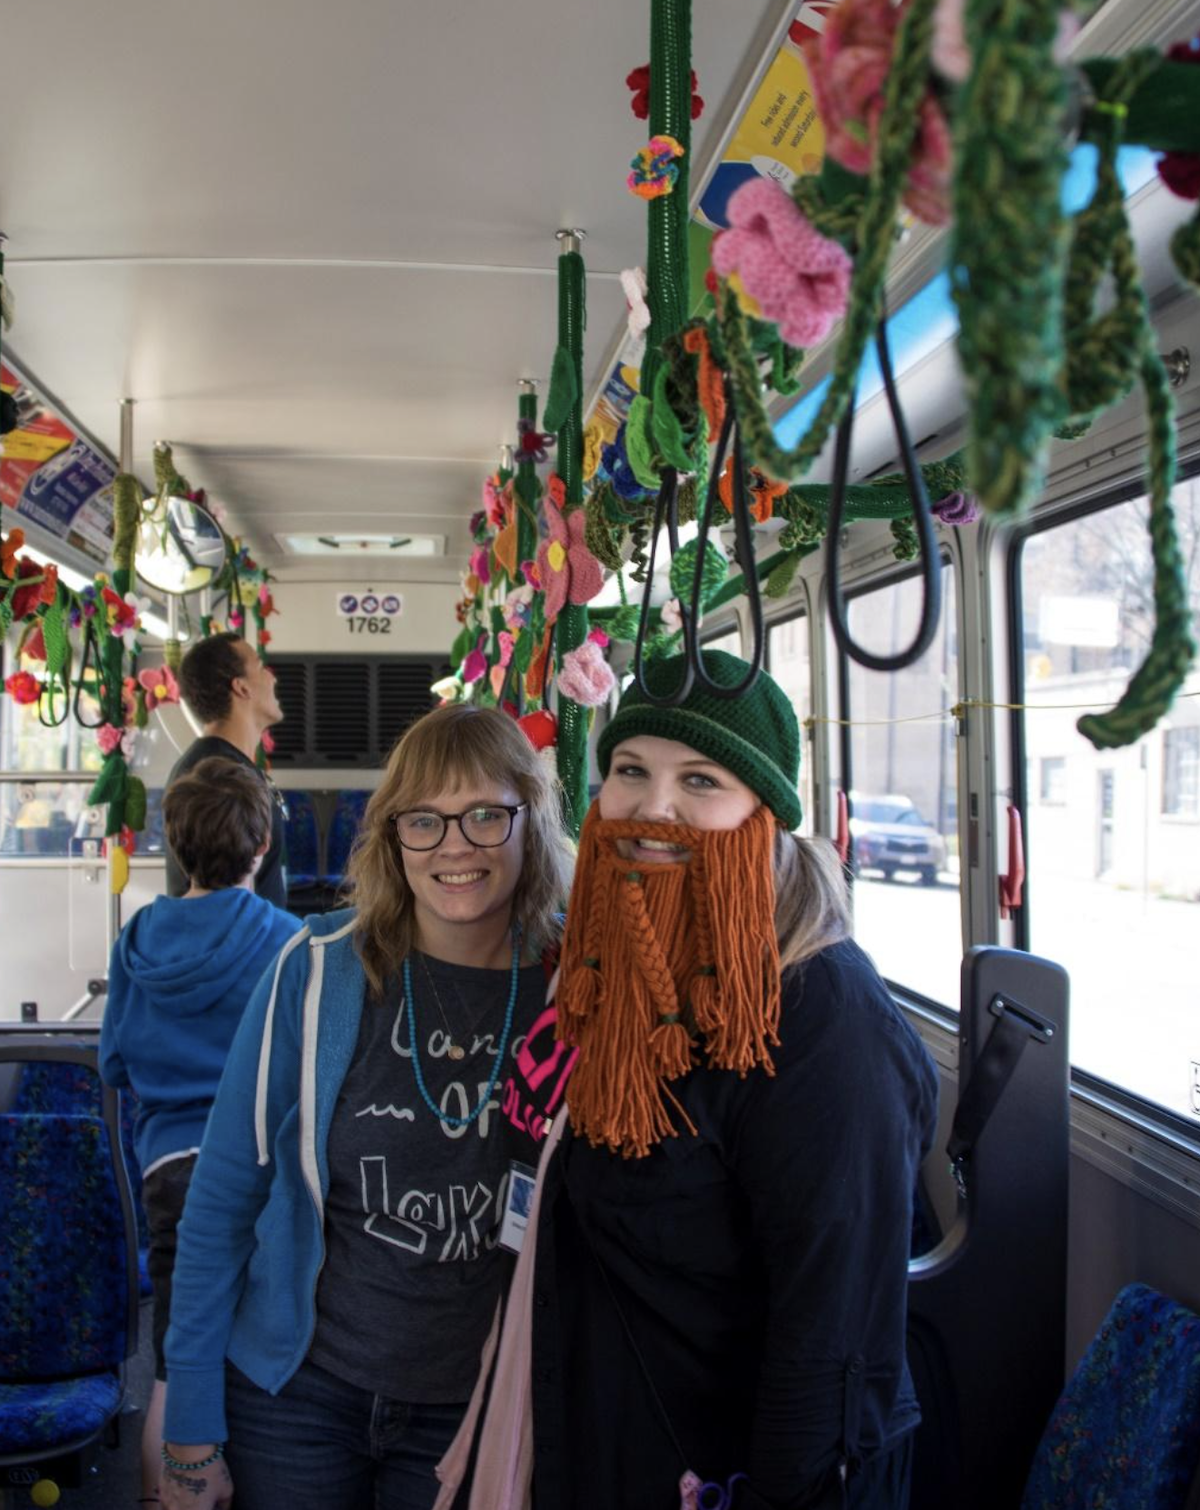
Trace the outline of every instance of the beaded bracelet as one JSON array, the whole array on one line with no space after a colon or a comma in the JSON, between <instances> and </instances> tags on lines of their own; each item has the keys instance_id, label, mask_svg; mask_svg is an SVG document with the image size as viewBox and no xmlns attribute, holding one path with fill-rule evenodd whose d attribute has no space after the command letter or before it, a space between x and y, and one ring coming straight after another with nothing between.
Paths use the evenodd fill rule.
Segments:
<instances>
[{"instance_id":1,"label":"beaded bracelet","mask_svg":"<svg viewBox=\"0 0 1200 1510\"><path fill-rule=\"evenodd\" d=\"M179 1472L183 1472L207 1468L224 1457L224 1444L217 1444L214 1451L206 1457L192 1462L187 1462L179 1460L169 1454L165 1442L161 1450L162 1463L169 1469Z\"/></svg>"}]
</instances>

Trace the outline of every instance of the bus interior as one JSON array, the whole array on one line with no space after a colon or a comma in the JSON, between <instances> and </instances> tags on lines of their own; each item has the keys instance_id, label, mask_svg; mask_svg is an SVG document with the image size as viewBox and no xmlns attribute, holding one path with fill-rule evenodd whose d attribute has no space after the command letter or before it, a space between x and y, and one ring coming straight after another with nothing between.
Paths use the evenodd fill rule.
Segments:
<instances>
[{"instance_id":1,"label":"bus interior","mask_svg":"<svg viewBox=\"0 0 1200 1510\"><path fill-rule=\"evenodd\" d=\"M0 717L1 1123L21 1114L35 1071L84 1069L104 1011L107 956L120 925L165 888L161 803L166 774L197 731L162 669L212 626L242 629L273 668L285 719L273 732L269 774L286 805L290 908L302 915L336 906L358 821L396 737L447 696L557 710L576 817L598 785L593 739L616 703L573 704L548 681L529 694L530 644L505 608L527 576L517 555L501 570L486 512L510 482L535 505L517 545L582 542L539 496L570 466L590 479L566 507L585 509L635 456L609 456L643 392L646 322L671 335L654 281L685 254L681 309L696 324L738 301L709 268L731 193L749 180L818 181L823 128L807 67L842 0L624 0L484 6L213 0L203 7L64 4L11 7L0 30L0 269L12 306L0 335L7 420L0 463L0 525L8 556L57 570L62 621L34 644L5 571ZM1173 251L1197 211L1159 172L1163 142L1127 140L1106 160L1081 96L1069 106L1049 214L1080 214L1113 173L1161 407L1133 379L1072 436L1044 426L1017 505L933 520L934 555L869 507L808 536L799 465L785 506L761 473L712 529L730 562L698 638L760 661L791 696L802 726L802 833L833 839L851 874L855 933L935 1059L941 1119L914 1226L909 1345L925 1415L913 1510L1015 1510L1053 1404L1124 1287L1140 1284L1200 1312L1200 674L1184 666L1157 717L1121 742L1091 743L1076 723L1118 702L1160 639L1162 469L1192 634L1200 596L1200 304ZM970 318L966 235L903 209L890 237L878 304L908 437L899 434L883 358L859 345L843 434L828 425L803 477L813 496L903 488L908 450L930 478L957 457L959 500L1000 486L977 374L1008 335ZM638 672L637 617L645 596L652 629L691 588L697 524L670 540L650 487L626 514L588 514L615 553L599 592L570 618L577 646L599 626L619 688ZM114 484L134 477L147 518L129 585L141 628L123 641L137 721L118 759L145 792L140 824L113 821L98 780L115 758L95 737L105 714L85 685L86 604L113 576ZM624 182L647 139L625 80L653 52L650 10L687 17L700 113L691 124L686 216L675 229ZM1197 0L1106 0L1071 7L1058 67L1099 87L1081 63L1185 44L1200 32ZM786 371L751 357L776 451L797 448L845 378L846 322L836 320ZM0 1437L0 1502L110 1505L133 1469L107 1431L68 1460L31 1464ZM936 579L942 610L919 656L893 671L856 660L903 661ZM1099 269L1099 309L1124 309L1117 264ZM1197 1442L1190 1504L1200 1504L1200 1410L1177 1428ZM108 1096L94 1104L116 1147L122 1110ZM1063 353L1052 297L1036 337ZM984 226L999 264L1013 223ZM44 686L61 635L57 703ZM124 1414L141 1407L129 1368Z\"/></svg>"}]
</instances>

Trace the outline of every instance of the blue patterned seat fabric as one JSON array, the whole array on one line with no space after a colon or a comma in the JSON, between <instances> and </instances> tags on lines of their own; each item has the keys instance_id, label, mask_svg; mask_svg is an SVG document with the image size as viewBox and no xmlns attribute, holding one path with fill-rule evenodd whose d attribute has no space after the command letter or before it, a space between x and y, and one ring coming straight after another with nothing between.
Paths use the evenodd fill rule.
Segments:
<instances>
[{"instance_id":1,"label":"blue patterned seat fabric","mask_svg":"<svg viewBox=\"0 0 1200 1510\"><path fill-rule=\"evenodd\" d=\"M100 1429L120 1399L119 1365L125 1357L128 1304L124 1224L105 1124L97 1117L28 1111L0 1115L0 1451L37 1450L85 1438Z\"/></svg>"},{"instance_id":2,"label":"blue patterned seat fabric","mask_svg":"<svg viewBox=\"0 0 1200 1510\"><path fill-rule=\"evenodd\" d=\"M1200 1461L1200 1316L1143 1284L1123 1288L1063 1392L1040 1443L1022 1501L1022 1510L1181 1510Z\"/></svg>"},{"instance_id":3,"label":"blue patterned seat fabric","mask_svg":"<svg viewBox=\"0 0 1200 1510\"><path fill-rule=\"evenodd\" d=\"M288 882L290 888L303 888L316 884L320 870L319 837L315 808L310 795L307 791L296 789L286 792L286 806L287 812L285 836Z\"/></svg>"},{"instance_id":4,"label":"blue patterned seat fabric","mask_svg":"<svg viewBox=\"0 0 1200 1510\"><path fill-rule=\"evenodd\" d=\"M326 845L326 859L324 880L331 886L340 886L343 880L351 849L358 832L370 793L365 790L348 790L338 793Z\"/></svg>"},{"instance_id":5,"label":"blue patterned seat fabric","mask_svg":"<svg viewBox=\"0 0 1200 1510\"><path fill-rule=\"evenodd\" d=\"M100 1116L102 1087L98 1074L82 1065L64 1062L31 1061L23 1065L19 1087L11 1109L15 1112L46 1112ZM152 1294L146 1264L149 1236L147 1221L141 1200L141 1173L132 1138L140 1101L131 1087L121 1090L121 1144L130 1185L138 1231L140 1292L144 1299Z\"/></svg>"}]
</instances>

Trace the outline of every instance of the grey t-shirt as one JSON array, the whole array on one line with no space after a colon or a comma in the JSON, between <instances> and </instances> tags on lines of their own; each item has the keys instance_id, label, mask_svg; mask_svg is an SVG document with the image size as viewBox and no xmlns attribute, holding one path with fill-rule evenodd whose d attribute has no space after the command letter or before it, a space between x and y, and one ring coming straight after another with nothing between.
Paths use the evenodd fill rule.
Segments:
<instances>
[{"instance_id":1,"label":"grey t-shirt","mask_svg":"<svg viewBox=\"0 0 1200 1510\"><path fill-rule=\"evenodd\" d=\"M388 1398L420 1403L454 1403L469 1399L498 1294L510 1275L511 1255L496 1246L510 1160L530 1161L530 1141L501 1110L501 1097L525 1035L545 1008L546 976L541 963L521 968L513 1024L500 1074L484 1112L467 1128L448 1127L432 1113L418 1090L412 1060L409 1019L398 987L382 1003L365 1002L355 1053L335 1107L328 1144L330 1183L325 1212L326 1256L317 1291L317 1324L309 1359L337 1377ZM414 953L411 966L421 1072L432 1100L451 1116L468 1115L478 1103L496 1060L511 980L510 971L456 966ZM448 1053L451 1042L465 1051L458 1061Z\"/></svg>"}]
</instances>

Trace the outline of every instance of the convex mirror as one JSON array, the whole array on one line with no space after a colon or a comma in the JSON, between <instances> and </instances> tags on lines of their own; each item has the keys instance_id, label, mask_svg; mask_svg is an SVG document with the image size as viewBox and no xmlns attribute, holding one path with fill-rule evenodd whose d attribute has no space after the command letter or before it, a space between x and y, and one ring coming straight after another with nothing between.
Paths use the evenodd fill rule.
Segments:
<instances>
[{"instance_id":1,"label":"convex mirror","mask_svg":"<svg viewBox=\"0 0 1200 1510\"><path fill-rule=\"evenodd\" d=\"M135 572L150 587L170 595L188 594L212 585L224 567L228 549L226 537L213 517L190 499L170 496L145 517L140 527L135 557Z\"/></svg>"}]
</instances>

